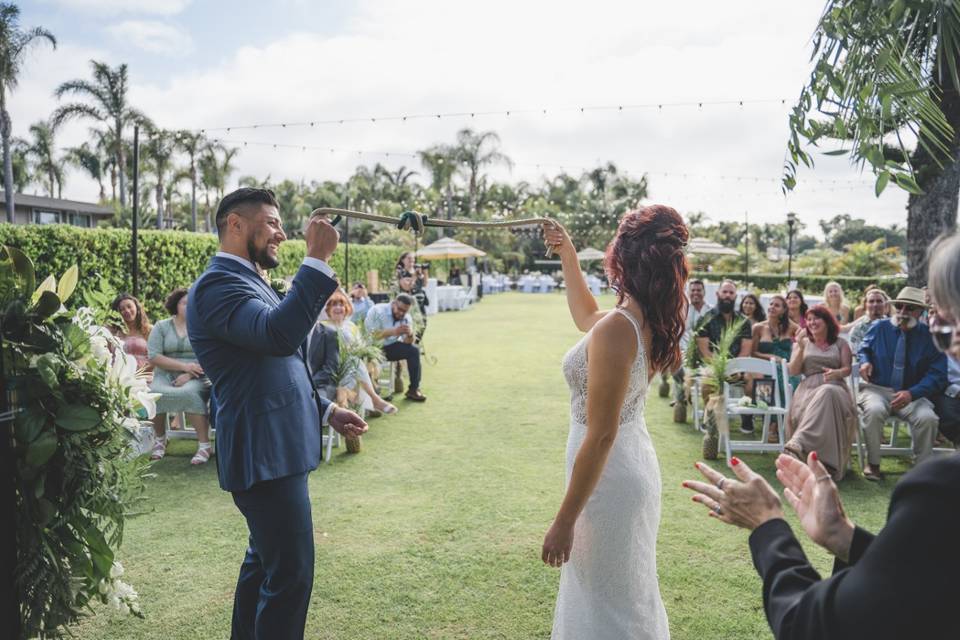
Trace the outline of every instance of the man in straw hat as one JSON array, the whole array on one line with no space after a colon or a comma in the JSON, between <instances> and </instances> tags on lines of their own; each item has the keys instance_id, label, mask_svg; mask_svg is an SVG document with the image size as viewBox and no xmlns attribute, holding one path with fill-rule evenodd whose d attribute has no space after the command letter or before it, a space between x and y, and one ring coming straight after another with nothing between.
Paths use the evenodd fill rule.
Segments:
<instances>
[{"instance_id":1,"label":"man in straw hat","mask_svg":"<svg viewBox=\"0 0 960 640\"><path fill-rule=\"evenodd\" d=\"M907 421L912 434L914 454L918 463L930 455L938 428L938 420L931 399L944 389L947 379L945 356L933 345L928 326L918 320L927 307L923 291L914 287L904 287L892 302L893 313L888 321L874 322L864 337L858 353L860 377L861 381L858 401L863 413L868 463L864 469L864 476L870 480L879 480L882 476L880 469L881 442L884 424L891 415Z\"/></svg>"}]
</instances>

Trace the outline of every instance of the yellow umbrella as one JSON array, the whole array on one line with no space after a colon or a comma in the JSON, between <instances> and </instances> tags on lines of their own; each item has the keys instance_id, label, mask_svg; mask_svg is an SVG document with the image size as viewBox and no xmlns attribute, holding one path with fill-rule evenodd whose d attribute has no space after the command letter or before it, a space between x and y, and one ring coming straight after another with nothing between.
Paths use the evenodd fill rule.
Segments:
<instances>
[{"instance_id":1,"label":"yellow umbrella","mask_svg":"<svg viewBox=\"0 0 960 640\"><path fill-rule=\"evenodd\" d=\"M484 257L486 253L476 248L448 237L444 237L424 247L417 252L418 259L425 260L455 259L473 257Z\"/></svg>"}]
</instances>

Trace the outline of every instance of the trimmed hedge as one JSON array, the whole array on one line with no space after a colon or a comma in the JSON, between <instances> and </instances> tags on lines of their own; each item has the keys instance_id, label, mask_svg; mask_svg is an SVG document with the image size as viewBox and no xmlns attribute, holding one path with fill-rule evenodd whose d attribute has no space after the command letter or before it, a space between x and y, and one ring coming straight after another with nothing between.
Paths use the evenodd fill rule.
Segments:
<instances>
[{"instance_id":1,"label":"trimmed hedge","mask_svg":"<svg viewBox=\"0 0 960 640\"><path fill-rule=\"evenodd\" d=\"M841 285L847 298L851 300L859 300L868 285L876 285L892 297L896 296L902 287L906 286L907 281L905 277L880 276L876 277L829 276L794 274L793 278L803 292L820 296L827 283L834 281ZM764 291L783 291L789 281L786 274L771 274L751 273L746 278L744 273L695 272L690 276L706 281L715 282L725 279L730 279L738 283L748 282L751 287Z\"/></svg>"},{"instance_id":2,"label":"trimmed hedge","mask_svg":"<svg viewBox=\"0 0 960 640\"><path fill-rule=\"evenodd\" d=\"M98 284L97 274L103 275L117 291L132 290L131 230L127 229L86 229L63 225L18 225L0 224L0 243L19 248L34 261L38 283L50 273L58 277L70 266L77 263L79 270L78 301L87 289ZM217 249L219 243L214 235L187 232L146 230L139 233L139 248L140 296L152 320L166 317L162 304L168 292L177 287L190 285L202 272ZM350 276L351 280L364 279L367 270L378 270L381 282L392 282L396 261L402 251L399 247L350 245ZM280 277L293 275L302 261L306 249L304 240L288 240L280 246L280 266L271 273ZM340 244L331 261L331 268L344 275L344 250Z\"/></svg>"}]
</instances>

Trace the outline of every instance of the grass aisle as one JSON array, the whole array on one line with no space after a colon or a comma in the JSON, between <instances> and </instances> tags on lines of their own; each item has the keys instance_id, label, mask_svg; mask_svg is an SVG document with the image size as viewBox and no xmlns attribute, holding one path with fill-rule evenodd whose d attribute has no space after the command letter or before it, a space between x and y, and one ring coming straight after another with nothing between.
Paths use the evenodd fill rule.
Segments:
<instances>
[{"instance_id":1,"label":"grass aisle","mask_svg":"<svg viewBox=\"0 0 960 640\"><path fill-rule=\"evenodd\" d=\"M564 352L579 338L560 295L507 294L486 298L469 312L442 314L431 319L426 345L438 362L425 368L423 388L430 400L422 405L400 402L401 414L372 421L361 455L337 454L310 476L317 548L316 577L306 637L330 639L487 638L519 639L548 638L559 574L539 561L541 540L561 500L569 398L559 365ZM156 478L149 482L150 513L129 521L121 556L129 580L139 592L148 619L125 618L98 605L95 615L73 629L77 637L93 639L184 639L228 637L234 583L245 548L246 528L229 495L218 489L214 467L190 468L191 443L178 441L167 458L155 466ZM717 524L678 485L691 476L701 440L690 426L673 425L667 401L656 397L654 388L645 414L660 457L664 486L658 562L664 600L675 639L769 638L761 607L760 582L752 569L744 532ZM848 511L859 524L876 531L883 522L892 479L878 486L853 477L841 485ZM769 475L774 456L744 456L745 461ZM819 570L829 572L830 560L807 543Z\"/></svg>"}]
</instances>

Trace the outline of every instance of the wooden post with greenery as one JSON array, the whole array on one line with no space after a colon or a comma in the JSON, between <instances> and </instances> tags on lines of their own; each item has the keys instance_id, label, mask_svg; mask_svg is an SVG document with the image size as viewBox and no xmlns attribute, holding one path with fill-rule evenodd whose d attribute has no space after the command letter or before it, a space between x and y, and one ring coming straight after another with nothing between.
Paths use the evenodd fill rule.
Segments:
<instances>
[{"instance_id":1,"label":"wooden post with greenery","mask_svg":"<svg viewBox=\"0 0 960 640\"><path fill-rule=\"evenodd\" d=\"M726 380L726 370L731 357L731 347L739 335L746 320L745 318L738 318L724 328L717 344L712 345L712 355L706 359L701 376L701 389L705 403L704 407L704 423L706 432L703 439L702 456L711 461L717 459L719 452L719 435L721 431L726 432L726 409L723 405L723 385Z\"/></svg>"},{"instance_id":2,"label":"wooden post with greenery","mask_svg":"<svg viewBox=\"0 0 960 640\"><path fill-rule=\"evenodd\" d=\"M9 630L10 636L16 638L20 636L21 628L19 609L19 598L14 596L16 592L15 571L17 558L16 519L15 459L13 453L13 423L8 391L8 382L3 340L3 315L0 311L0 555L0 593L7 594L0 609L0 628Z\"/></svg>"}]
</instances>

